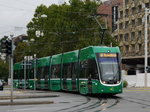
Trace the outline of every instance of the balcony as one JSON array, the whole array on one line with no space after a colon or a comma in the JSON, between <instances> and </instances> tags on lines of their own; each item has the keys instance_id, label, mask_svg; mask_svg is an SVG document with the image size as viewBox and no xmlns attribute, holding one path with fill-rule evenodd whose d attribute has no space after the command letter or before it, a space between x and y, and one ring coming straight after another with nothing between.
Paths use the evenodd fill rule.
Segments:
<instances>
[{"instance_id":1,"label":"balcony","mask_svg":"<svg viewBox=\"0 0 150 112\"><path fill-rule=\"evenodd\" d=\"M144 0L144 3L148 3L150 1L148 0Z\"/></svg>"},{"instance_id":2,"label":"balcony","mask_svg":"<svg viewBox=\"0 0 150 112\"><path fill-rule=\"evenodd\" d=\"M135 7L135 4L132 0L131 5L131 7Z\"/></svg>"}]
</instances>

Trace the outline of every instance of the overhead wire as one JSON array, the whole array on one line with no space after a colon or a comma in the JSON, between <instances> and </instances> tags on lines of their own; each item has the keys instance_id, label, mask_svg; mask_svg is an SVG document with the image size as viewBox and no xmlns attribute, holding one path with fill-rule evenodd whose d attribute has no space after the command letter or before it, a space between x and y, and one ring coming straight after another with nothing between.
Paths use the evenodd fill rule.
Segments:
<instances>
[{"instance_id":1,"label":"overhead wire","mask_svg":"<svg viewBox=\"0 0 150 112\"><path fill-rule=\"evenodd\" d=\"M19 8L10 6L0 3L0 7L1 6L13 9L21 11L30 11L35 9L28 10L28 9Z\"/></svg>"}]
</instances>

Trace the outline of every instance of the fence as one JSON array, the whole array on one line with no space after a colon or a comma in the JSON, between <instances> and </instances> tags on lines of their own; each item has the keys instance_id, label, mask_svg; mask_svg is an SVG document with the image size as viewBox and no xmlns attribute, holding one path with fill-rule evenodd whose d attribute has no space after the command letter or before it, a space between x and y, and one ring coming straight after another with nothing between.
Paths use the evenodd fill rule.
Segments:
<instances>
[{"instance_id":1,"label":"fence","mask_svg":"<svg viewBox=\"0 0 150 112\"><path fill-rule=\"evenodd\" d=\"M123 74L122 79L127 81L128 83L128 87L145 87L145 74L143 73L139 73L135 75L124 75ZM147 87L150 87L150 73L148 73L147 76Z\"/></svg>"}]
</instances>

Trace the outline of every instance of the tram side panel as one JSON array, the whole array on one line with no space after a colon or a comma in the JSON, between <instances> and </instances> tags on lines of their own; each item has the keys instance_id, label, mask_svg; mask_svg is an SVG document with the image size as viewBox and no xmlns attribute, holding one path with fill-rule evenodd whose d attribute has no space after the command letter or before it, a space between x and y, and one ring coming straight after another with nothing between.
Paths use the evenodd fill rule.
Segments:
<instances>
[{"instance_id":1,"label":"tram side panel","mask_svg":"<svg viewBox=\"0 0 150 112\"><path fill-rule=\"evenodd\" d=\"M79 92L82 94L88 94L97 93L97 85L94 85L94 81L95 83L98 79L97 66L96 67L95 55L93 53L93 49L92 47L88 47L80 50L79 59L80 65L79 80Z\"/></svg>"},{"instance_id":2,"label":"tram side panel","mask_svg":"<svg viewBox=\"0 0 150 112\"><path fill-rule=\"evenodd\" d=\"M80 66L79 85L79 92L82 94L115 94L120 93L122 92L121 73L119 58L120 58L118 54L120 53L118 48L104 47L91 47L84 48L80 50ZM97 54L98 52L98 56L103 56L101 57L97 57Z\"/></svg>"},{"instance_id":3,"label":"tram side panel","mask_svg":"<svg viewBox=\"0 0 150 112\"><path fill-rule=\"evenodd\" d=\"M36 84L36 88L39 89L48 89L49 75L50 62L50 58L52 58L48 56L48 57L39 58L37 62L37 74L36 79L37 77Z\"/></svg>"},{"instance_id":4,"label":"tram side panel","mask_svg":"<svg viewBox=\"0 0 150 112\"><path fill-rule=\"evenodd\" d=\"M78 70L78 53L79 51L78 50L69 52L63 54L62 65L62 75L61 84L62 90L69 91L73 91L77 92L78 90L78 74L77 76Z\"/></svg>"},{"instance_id":5,"label":"tram side panel","mask_svg":"<svg viewBox=\"0 0 150 112\"><path fill-rule=\"evenodd\" d=\"M51 59L50 74L49 89L53 91L60 91L61 89L61 68L62 54L57 54L59 55L53 55Z\"/></svg>"}]
</instances>

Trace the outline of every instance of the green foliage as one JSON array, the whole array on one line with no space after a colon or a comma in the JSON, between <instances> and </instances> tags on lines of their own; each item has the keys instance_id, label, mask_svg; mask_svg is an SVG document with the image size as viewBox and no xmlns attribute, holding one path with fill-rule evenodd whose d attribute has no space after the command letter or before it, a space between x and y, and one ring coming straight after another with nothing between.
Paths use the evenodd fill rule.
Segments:
<instances>
[{"instance_id":1,"label":"green foliage","mask_svg":"<svg viewBox=\"0 0 150 112\"><path fill-rule=\"evenodd\" d=\"M14 52L14 62L18 62L24 59L24 56L28 56L30 51L30 46L26 45L28 44L24 42L20 42L20 44L19 42Z\"/></svg>"},{"instance_id":2,"label":"green foliage","mask_svg":"<svg viewBox=\"0 0 150 112\"><path fill-rule=\"evenodd\" d=\"M5 79L6 81L7 77L8 79L9 73L8 70L9 72L8 67L8 62L7 64L4 60L0 60L0 79Z\"/></svg>"},{"instance_id":3,"label":"green foliage","mask_svg":"<svg viewBox=\"0 0 150 112\"><path fill-rule=\"evenodd\" d=\"M128 82L125 80L123 80L123 86L124 88L128 86Z\"/></svg>"},{"instance_id":4,"label":"green foliage","mask_svg":"<svg viewBox=\"0 0 150 112\"><path fill-rule=\"evenodd\" d=\"M35 12L34 16L27 26L28 30L27 29L28 36L28 40L33 39L35 39L35 43L30 43L29 45L25 46L24 47L23 43L17 47L16 52L16 57L18 56L19 52L24 52L18 58L19 61L23 55L26 55L31 54L29 55L37 54L37 57L41 57L60 53L74 50L93 45L100 45L99 27L95 20L91 15L96 14L97 8L99 4L96 2L88 0L84 1L85 2L78 0L70 0L70 4L54 5L54 4L48 7L47 6L43 5L38 6ZM116 43L112 37L107 33L105 38L104 39L105 45L110 45L110 42L113 42L113 46ZM44 33L44 36L38 38L34 35L36 31L40 31ZM47 18L43 18L40 16L44 14L47 15ZM28 51L30 48L30 52Z\"/></svg>"}]
</instances>

